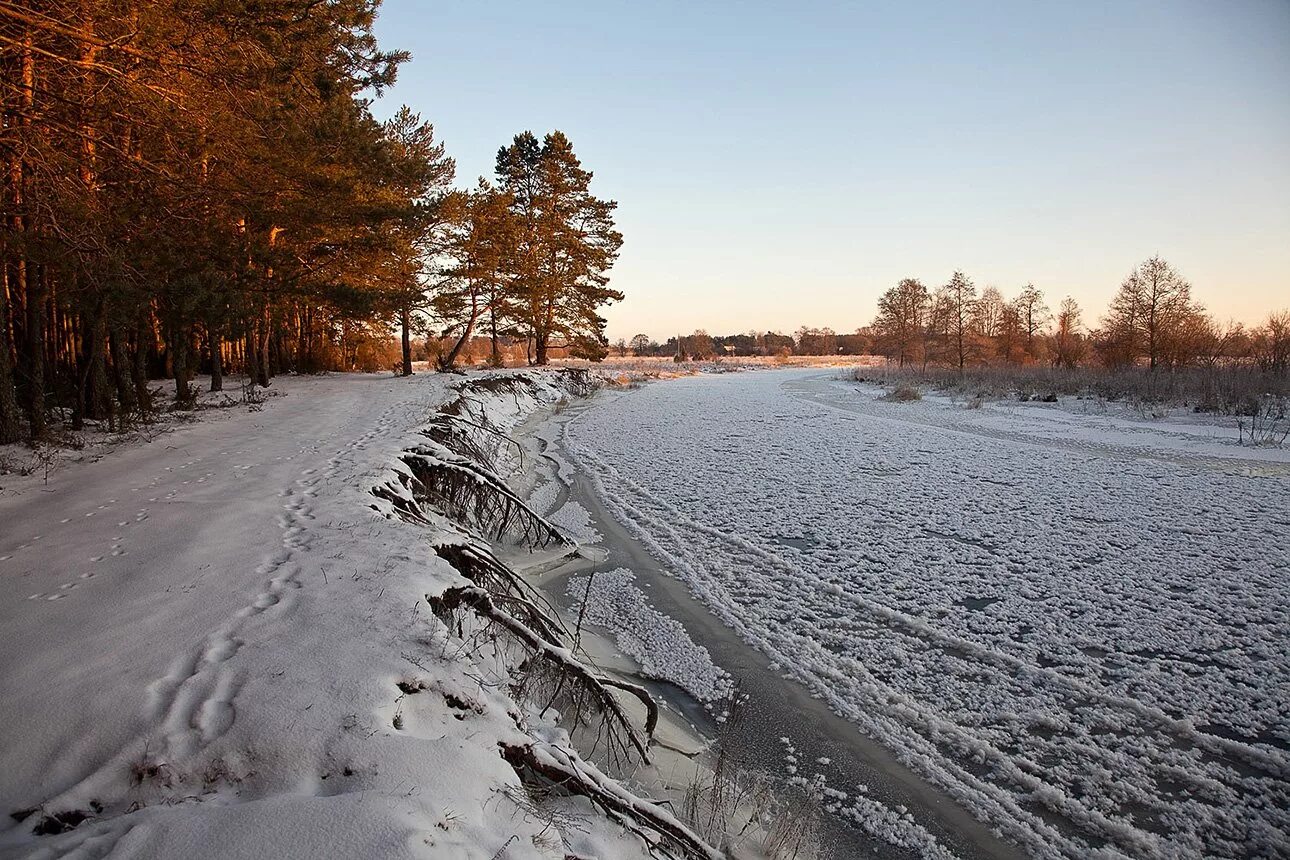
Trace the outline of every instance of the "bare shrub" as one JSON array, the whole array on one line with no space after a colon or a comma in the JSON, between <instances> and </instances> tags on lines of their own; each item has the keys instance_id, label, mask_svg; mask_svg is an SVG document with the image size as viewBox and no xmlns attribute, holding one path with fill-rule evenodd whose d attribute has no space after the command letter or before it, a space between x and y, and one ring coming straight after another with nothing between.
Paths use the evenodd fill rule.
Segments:
<instances>
[{"instance_id":1,"label":"bare shrub","mask_svg":"<svg viewBox=\"0 0 1290 860\"><path fill-rule=\"evenodd\" d=\"M765 856L779 860L794 860L801 857L813 857L817 854L819 838L821 795L809 785L803 786L792 785L778 795L778 802L769 822L762 846Z\"/></svg>"},{"instance_id":2,"label":"bare shrub","mask_svg":"<svg viewBox=\"0 0 1290 860\"><path fill-rule=\"evenodd\" d=\"M78 451L83 450L86 444L84 437L70 431L54 430L44 439L35 441L32 446L33 452L31 465L21 474L43 473L43 482L48 485L51 474L64 464L63 452L67 450Z\"/></svg>"},{"instance_id":3,"label":"bare shrub","mask_svg":"<svg viewBox=\"0 0 1290 860\"><path fill-rule=\"evenodd\" d=\"M899 384L884 396L883 400L894 402L907 402L922 400L922 394L920 389L912 385L904 384Z\"/></svg>"},{"instance_id":4,"label":"bare shrub","mask_svg":"<svg viewBox=\"0 0 1290 860\"><path fill-rule=\"evenodd\" d=\"M1151 420L1160 420L1166 418L1170 413L1170 408L1162 402L1155 402L1137 397L1133 397L1129 403L1140 418Z\"/></svg>"},{"instance_id":5,"label":"bare shrub","mask_svg":"<svg viewBox=\"0 0 1290 860\"><path fill-rule=\"evenodd\" d=\"M148 784L154 784L168 788L172 786L176 780L176 775L169 764L151 755L146 745L141 755L130 763L130 782L132 786L142 786Z\"/></svg>"},{"instance_id":6,"label":"bare shrub","mask_svg":"<svg viewBox=\"0 0 1290 860\"><path fill-rule=\"evenodd\" d=\"M259 387L253 379L249 376L244 378L240 385L240 397L241 403L247 405L250 411L260 411L263 407L265 400L263 389Z\"/></svg>"},{"instance_id":7,"label":"bare shrub","mask_svg":"<svg viewBox=\"0 0 1290 860\"><path fill-rule=\"evenodd\" d=\"M554 850L560 843L554 834L589 833L588 820L582 816L570 813L558 807L556 802L560 795L549 787L531 783L520 786L507 786L493 789L499 808L503 800L507 801L522 814L526 822L542 824L542 830L532 837L535 845L546 845Z\"/></svg>"},{"instance_id":8,"label":"bare shrub","mask_svg":"<svg viewBox=\"0 0 1290 860\"><path fill-rule=\"evenodd\" d=\"M1255 402L1246 414L1237 417L1238 440L1241 444L1266 447L1282 447L1290 436L1290 399L1268 395Z\"/></svg>"},{"instance_id":9,"label":"bare shrub","mask_svg":"<svg viewBox=\"0 0 1290 860\"><path fill-rule=\"evenodd\" d=\"M1167 370L1138 367L1113 368L1095 367L1060 368L1037 365L977 366L964 369L937 367L866 367L853 369L847 378L891 388L903 385L935 390L967 398L982 394L986 399L1007 398L1053 402L1060 395L1124 404L1145 418L1158 417L1171 409L1186 408L1197 412L1224 415L1251 414L1251 405L1270 395L1284 399L1290 397L1290 373L1261 370L1253 366L1235 364Z\"/></svg>"}]
</instances>

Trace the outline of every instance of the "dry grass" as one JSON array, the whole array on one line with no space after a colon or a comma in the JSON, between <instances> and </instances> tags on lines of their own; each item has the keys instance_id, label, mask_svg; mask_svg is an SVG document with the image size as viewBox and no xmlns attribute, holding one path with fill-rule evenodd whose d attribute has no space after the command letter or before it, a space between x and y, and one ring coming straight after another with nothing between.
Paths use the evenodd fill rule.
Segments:
<instances>
[{"instance_id":1,"label":"dry grass","mask_svg":"<svg viewBox=\"0 0 1290 860\"><path fill-rule=\"evenodd\" d=\"M709 843L737 856L757 856L775 860L803 860L817 856L820 830L821 798L797 786L783 784L763 771L745 768L731 754L736 727L743 718L748 699L736 691L731 697L727 711L727 718L713 744L709 769L697 768L686 789L680 812L686 823Z\"/></svg>"},{"instance_id":2,"label":"dry grass","mask_svg":"<svg viewBox=\"0 0 1290 860\"><path fill-rule=\"evenodd\" d=\"M976 367L963 370L935 367L856 367L848 374L851 379L890 387L916 386L982 401L1015 398L1023 401L1038 400L1053 401L1059 396L1074 396L1131 404L1147 417L1160 416L1166 409L1183 408L1198 412L1251 417L1259 413L1268 401L1283 403L1290 400L1290 375L1265 372L1246 367L1196 368L1172 371L1131 368L1118 369L1086 368L1065 369L1031 365L1010 367Z\"/></svg>"},{"instance_id":3,"label":"dry grass","mask_svg":"<svg viewBox=\"0 0 1290 860\"><path fill-rule=\"evenodd\" d=\"M1290 437L1290 399L1268 396L1261 399L1254 409L1238 418L1237 422L1239 439L1242 444L1265 447L1282 447Z\"/></svg>"},{"instance_id":4,"label":"dry grass","mask_svg":"<svg viewBox=\"0 0 1290 860\"><path fill-rule=\"evenodd\" d=\"M907 402L918 401L922 399L922 394L920 389L913 385L901 383L895 386L891 391L884 395L882 399L893 402Z\"/></svg>"}]
</instances>

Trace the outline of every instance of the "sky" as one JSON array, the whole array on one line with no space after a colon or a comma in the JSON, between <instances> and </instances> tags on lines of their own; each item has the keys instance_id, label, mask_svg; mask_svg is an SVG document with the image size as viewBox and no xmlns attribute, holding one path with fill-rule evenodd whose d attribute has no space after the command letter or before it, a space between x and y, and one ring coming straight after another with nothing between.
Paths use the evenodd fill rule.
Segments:
<instances>
[{"instance_id":1,"label":"sky","mask_svg":"<svg viewBox=\"0 0 1290 860\"><path fill-rule=\"evenodd\" d=\"M1193 295L1219 318L1256 322L1270 310L1290 307L1290 0L1002 2L557 2L385 0L376 30L384 49L408 49L414 57L373 110L383 118L405 102L431 122L457 164L459 186L491 174L497 149L523 130L566 132L593 179L596 196L617 200L623 251L610 276L627 299L605 310L611 341L643 332L657 339L702 328L716 334L829 326L843 333L871 322L879 294L906 276L937 287L960 268L981 288L996 286L1008 297L1032 281L1054 306L1071 294L1092 324L1134 265L1158 252L1193 284Z\"/></svg>"}]
</instances>

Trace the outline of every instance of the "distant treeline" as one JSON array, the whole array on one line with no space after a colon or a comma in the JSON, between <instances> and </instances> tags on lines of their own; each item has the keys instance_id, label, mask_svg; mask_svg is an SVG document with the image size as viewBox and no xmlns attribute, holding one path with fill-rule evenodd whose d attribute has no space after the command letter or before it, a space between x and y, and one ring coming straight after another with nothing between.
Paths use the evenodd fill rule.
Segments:
<instances>
[{"instance_id":1,"label":"distant treeline","mask_svg":"<svg viewBox=\"0 0 1290 860\"><path fill-rule=\"evenodd\" d=\"M1030 283L1009 299L993 286L979 292L969 277L957 271L948 283L932 291L915 278L904 279L880 296L878 313L871 325L845 335L829 329L801 328L795 336L774 332L713 336L702 330L659 343L642 334L613 345L618 353L703 359L722 356L827 355L880 354L899 366L968 368L976 366L1045 365L1064 368L1087 367L1120 368L1138 366L1160 370L1237 365L1282 374L1290 367L1290 310L1272 311L1262 323L1251 327L1235 322L1221 323L1192 298L1190 284L1163 260L1155 256L1133 269L1098 322L1092 328L1085 324L1081 307L1070 296L1063 299L1055 312L1048 307L1044 293Z\"/></svg>"},{"instance_id":2,"label":"distant treeline","mask_svg":"<svg viewBox=\"0 0 1290 860\"><path fill-rule=\"evenodd\" d=\"M1082 308L1070 296L1063 299L1055 313L1047 306L1043 292L1029 283L1011 300L992 287L978 293L970 278L959 271L943 286L931 292L917 279L904 279L879 299L879 312L870 329L877 351L901 366L910 364L951 366L1045 364L1067 368L1090 365L1117 368L1141 365L1153 370L1243 364L1272 372L1285 372L1290 361L1290 310L1273 311L1262 324L1249 329L1238 322L1220 323L1191 297L1191 285L1169 264L1157 256L1142 262L1127 276L1096 326L1085 326Z\"/></svg>"},{"instance_id":3,"label":"distant treeline","mask_svg":"<svg viewBox=\"0 0 1290 860\"><path fill-rule=\"evenodd\" d=\"M530 361L543 364L555 347L594 358L605 352L600 306L620 298L606 277L623 241L613 222L615 204L590 194L590 179L563 133L519 135L497 155L495 178L464 192L453 188L454 166L428 124L404 107L385 123L374 119L370 101L392 83L406 53L382 50L372 34L375 0L232 0L57 0L0 3L0 430L0 443L45 437L50 426L145 417L155 406L149 379L173 378L175 401L190 403L194 373L207 372L216 391L230 370L264 386L277 373L390 365L391 336L403 329L398 364L409 373L414 339L427 334L466 344L475 333L526 340ZM439 356L451 366L459 349Z\"/></svg>"},{"instance_id":4,"label":"distant treeline","mask_svg":"<svg viewBox=\"0 0 1290 860\"><path fill-rule=\"evenodd\" d=\"M870 332L863 330L853 333L839 334L828 328L803 328L793 334L770 331L727 335L710 335L702 329L688 335L674 336L660 343L643 334L636 335L629 341L620 339L612 344L610 350L612 354L651 357L669 357L684 360L705 360L723 356L743 357L805 355L864 355L872 353L874 340Z\"/></svg>"}]
</instances>

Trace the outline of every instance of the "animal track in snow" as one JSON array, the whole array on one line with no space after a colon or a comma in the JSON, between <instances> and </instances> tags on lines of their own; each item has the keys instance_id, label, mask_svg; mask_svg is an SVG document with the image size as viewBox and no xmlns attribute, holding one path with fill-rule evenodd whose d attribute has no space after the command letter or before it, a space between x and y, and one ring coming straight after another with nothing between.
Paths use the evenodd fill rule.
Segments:
<instances>
[{"instance_id":1,"label":"animal track in snow","mask_svg":"<svg viewBox=\"0 0 1290 860\"><path fill-rule=\"evenodd\" d=\"M222 663L234 656L242 645L242 641L232 638L218 639L208 647L203 657L204 662L208 664Z\"/></svg>"},{"instance_id":2,"label":"animal track in snow","mask_svg":"<svg viewBox=\"0 0 1290 860\"><path fill-rule=\"evenodd\" d=\"M241 685L230 672L219 677L212 695L203 702L196 716L196 728L200 731L202 744L208 744L228 731L235 722L236 712L233 702L240 689Z\"/></svg>"},{"instance_id":3,"label":"animal track in snow","mask_svg":"<svg viewBox=\"0 0 1290 860\"><path fill-rule=\"evenodd\" d=\"M313 541L314 499L320 488L340 473L352 454L394 429L393 415L407 414L416 401L408 400L394 405L377 421L377 428L353 439L330 458L324 471L312 468L302 470L299 478L282 490L282 510L276 521L280 529L281 545L266 555L254 572L266 584L251 602L233 614L225 626L209 636L200 648L175 659L165 676L149 685L149 715L162 723L167 753L172 759L192 754L225 733L236 722L235 700L241 688L235 660L248 634L241 632L253 619L267 612L289 612L303 586L301 566L293 560L298 552L309 550ZM234 467L234 475L240 477L264 464L246 463ZM140 508L134 519L137 523L149 517L147 508ZM167 502L177 496L173 488L163 496ZM235 451L230 456L242 456L245 452Z\"/></svg>"}]
</instances>

